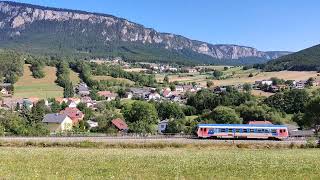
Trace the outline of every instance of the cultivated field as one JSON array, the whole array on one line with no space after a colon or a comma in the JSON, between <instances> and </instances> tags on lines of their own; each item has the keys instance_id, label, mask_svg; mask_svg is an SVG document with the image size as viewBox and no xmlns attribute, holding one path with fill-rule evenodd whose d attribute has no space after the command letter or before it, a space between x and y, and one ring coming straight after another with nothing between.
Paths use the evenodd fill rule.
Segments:
<instances>
[{"instance_id":1,"label":"cultivated field","mask_svg":"<svg viewBox=\"0 0 320 180\"><path fill-rule=\"evenodd\" d=\"M53 97L62 97L63 95L63 88L59 86L55 83L56 77L56 69L55 67L45 66L44 70L45 74L45 77L40 79L35 79L32 75L32 73L29 68L30 65L25 64L24 67L24 74L23 76L19 78L18 82L14 85L15 90L14 93L14 97L21 97L19 98L30 97L46 98Z\"/></svg>"},{"instance_id":2,"label":"cultivated field","mask_svg":"<svg viewBox=\"0 0 320 180\"><path fill-rule=\"evenodd\" d=\"M134 82L124 78L114 78L110 76L92 76L92 79L95 80L106 80L113 81L122 82L128 84L132 84L130 85L134 84Z\"/></svg>"},{"instance_id":3,"label":"cultivated field","mask_svg":"<svg viewBox=\"0 0 320 180\"><path fill-rule=\"evenodd\" d=\"M98 149L94 148L42 148L30 147L16 148L0 147L0 177L4 179L318 179L320 175L319 149L260 149L216 148L147 148L143 149L117 148Z\"/></svg>"}]
</instances>

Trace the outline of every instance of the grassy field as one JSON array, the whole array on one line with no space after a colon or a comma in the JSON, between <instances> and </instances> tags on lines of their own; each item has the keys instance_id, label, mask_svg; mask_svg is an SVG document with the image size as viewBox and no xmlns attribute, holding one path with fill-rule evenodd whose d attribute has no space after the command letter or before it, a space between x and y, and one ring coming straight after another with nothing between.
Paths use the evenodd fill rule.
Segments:
<instances>
[{"instance_id":1,"label":"grassy field","mask_svg":"<svg viewBox=\"0 0 320 180\"><path fill-rule=\"evenodd\" d=\"M211 80L215 83L213 84L218 86L229 85L236 85L246 83L253 83L259 80L269 79L273 77L276 77L287 80L306 80L311 77L317 78L317 72L313 71L291 71L269 72L262 72L259 70L254 69L244 70L240 67L234 67L227 70L223 71L223 66L213 66L217 69L222 70L224 74L223 77L226 79L218 80ZM206 86L206 82L210 79L206 79L212 77L210 74L188 73L175 74L169 75L169 81L176 81L184 83L193 82L199 83ZM166 74L157 74L156 77L157 81L162 82ZM252 77L248 77L251 72L254 76Z\"/></svg>"},{"instance_id":2,"label":"grassy field","mask_svg":"<svg viewBox=\"0 0 320 180\"><path fill-rule=\"evenodd\" d=\"M237 179L318 179L320 176L320 154L318 149L268 149L260 150L240 149L176 148L154 149L126 149L122 148L96 149L68 148L12 148L2 147L0 150L0 177L4 179Z\"/></svg>"},{"instance_id":3,"label":"grassy field","mask_svg":"<svg viewBox=\"0 0 320 180\"><path fill-rule=\"evenodd\" d=\"M134 82L124 78L114 78L110 76L92 76L92 79L95 80L105 80L123 82L127 84L132 84L130 85L134 84Z\"/></svg>"},{"instance_id":4,"label":"grassy field","mask_svg":"<svg viewBox=\"0 0 320 180\"><path fill-rule=\"evenodd\" d=\"M73 85L79 84L80 82L80 80L79 73L77 73L70 69L70 79Z\"/></svg>"},{"instance_id":5,"label":"grassy field","mask_svg":"<svg viewBox=\"0 0 320 180\"><path fill-rule=\"evenodd\" d=\"M25 64L24 67L24 74L23 76L19 78L18 82L15 84L14 89L15 87L14 97L24 98L25 97L36 97L41 98L58 97L62 97L63 95L63 88L59 86L55 83L56 77L56 68L47 66L44 68L45 76L44 78L38 79L33 78L32 74L29 68L30 65Z\"/></svg>"}]
</instances>

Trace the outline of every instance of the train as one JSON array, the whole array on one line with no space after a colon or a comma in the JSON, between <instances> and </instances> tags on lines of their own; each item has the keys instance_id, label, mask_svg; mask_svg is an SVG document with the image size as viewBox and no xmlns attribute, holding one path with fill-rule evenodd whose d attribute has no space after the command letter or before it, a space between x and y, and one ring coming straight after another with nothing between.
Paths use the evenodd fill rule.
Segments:
<instances>
[{"instance_id":1,"label":"train","mask_svg":"<svg viewBox=\"0 0 320 180\"><path fill-rule=\"evenodd\" d=\"M287 127L283 125L263 124L200 124L199 123L197 132L198 138L217 138L240 139L263 139L282 140L288 138L289 135Z\"/></svg>"}]
</instances>

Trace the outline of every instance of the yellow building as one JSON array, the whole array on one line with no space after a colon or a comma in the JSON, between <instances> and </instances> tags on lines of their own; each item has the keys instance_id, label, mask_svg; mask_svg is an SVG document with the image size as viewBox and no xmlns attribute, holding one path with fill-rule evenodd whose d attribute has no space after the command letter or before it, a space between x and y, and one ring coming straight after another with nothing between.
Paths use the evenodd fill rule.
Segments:
<instances>
[{"instance_id":1,"label":"yellow building","mask_svg":"<svg viewBox=\"0 0 320 180\"><path fill-rule=\"evenodd\" d=\"M72 122L71 118L66 115L62 114L54 113L50 114L47 114L45 115L43 120L41 121L45 124L46 124L51 133L63 132L72 130Z\"/></svg>"}]
</instances>

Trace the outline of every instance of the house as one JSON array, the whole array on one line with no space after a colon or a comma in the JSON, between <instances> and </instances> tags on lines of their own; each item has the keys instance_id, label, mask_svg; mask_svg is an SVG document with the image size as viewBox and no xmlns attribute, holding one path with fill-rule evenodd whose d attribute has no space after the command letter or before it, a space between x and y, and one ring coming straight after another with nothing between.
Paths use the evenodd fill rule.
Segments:
<instances>
[{"instance_id":1,"label":"house","mask_svg":"<svg viewBox=\"0 0 320 180\"><path fill-rule=\"evenodd\" d=\"M167 127L169 120L165 119L167 120L160 121L158 124L158 133L164 133Z\"/></svg>"},{"instance_id":2,"label":"house","mask_svg":"<svg viewBox=\"0 0 320 180\"><path fill-rule=\"evenodd\" d=\"M279 92L280 90L281 89L277 86L271 86L271 91L275 93L275 92Z\"/></svg>"},{"instance_id":3,"label":"house","mask_svg":"<svg viewBox=\"0 0 320 180\"><path fill-rule=\"evenodd\" d=\"M67 107L66 109L65 107L65 110L60 111L60 114L62 114L66 115L71 118L71 119L73 122L73 124L77 124L79 121L83 120L84 116L84 115L78 108L74 107L70 108L71 107Z\"/></svg>"},{"instance_id":4,"label":"house","mask_svg":"<svg viewBox=\"0 0 320 180\"><path fill-rule=\"evenodd\" d=\"M67 106L70 108L76 108L77 107L77 103L75 101L69 100L68 99Z\"/></svg>"},{"instance_id":5,"label":"house","mask_svg":"<svg viewBox=\"0 0 320 180\"><path fill-rule=\"evenodd\" d=\"M28 108L26 109L31 109L34 105L34 104L31 100L27 99L23 99L22 106L23 107Z\"/></svg>"},{"instance_id":6,"label":"house","mask_svg":"<svg viewBox=\"0 0 320 180\"><path fill-rule=\"evenodd\" d=\"M296 84L294 88L297 89L304 89L307 82L308 81L300 81L296 82Z\"/></svg>"},{"instance_id":7,"label":"house","mask_svg":"<svg viewBox=\"0 0 320 180\"><path fill-rule=\"evenodd\" d=\"M132 99L133 97L133 93L131 92L126 92L124 96L125 99Z\"/></svg>"},{"instance_id":8,"label":"house","mask_svg":"<svg viewBox=\"0 0 320 180\"><path fill-rule=\"evenodd\" d=\"M3 96L5 96L9 95L9 93L6 88L2 88L0 92Z\"/></svg>"},{"instance_id":9,"label":"house","mask_svg":"<svg viewBox=\"0 0 320 180\"><path fill-rule=\"evenodd\" d=\"M88 106L88 108L91 107L91 108L94 107L96 105L96 101L94 101L90 98L92 97L86 96L85 96L81 98L81 102L85 104L87 108Z\"/></svg>"},{"instance_id":10,"label":"house","mask_svg":"<svg viewBox=\"0 0 320 180\"><path fill-rule=\"evenodd\" d=\"M139 98L144 99L146 98L148 94L150 94L151 89L149 88L130 88L130 92L131 92L133 97L135 98Z\"/></svg>"},{"instance_id":11,"label":"house","mask_svg":"<svg viewBox=\"0 0 320 180\"><path fill-rule=\"evenodd\" d=\"M269 80L262 80L260 81L255 81L255 84L258 85L266 85L271 86L273 83L273 81Z\"/></svg>"},{"instance_id":12,"label":"house","mask_svg":"<svg viewBox=\"0 0 320 180\"><path fill-rule=\"evenodd\" d=\"M128 127L128 126L122 119L118 118L116 119L114 119L111 121L114 126L120 131L123 132L127 132L129 128Z\"/></svg>"},{"instance_id":13,"label":"house","mask_svg":"<svg viewBox=\"0 0 320 180\"><path fill-rule=\"evenodd\" d=\"M89 120L87 121L86 121L89 126L89 130L90 129L98 127L98 122L93 121Z\"/></svg>"},{"instance_id":14,"label":"house","mask_svg":"<svg viewBox=\"0 0 320 180\"><path fill-rule=\"evenodd\" d=\"M15 110L18 105L19 110L20 108L21 110L23 103L23 99L17 99L7 98L3 98L1 101L0 109L1 107L1 109L10 110Z\"/></svg>"},{"instance_id":15,"label":"house","mask_svg":"<svg viewBox=\"0 0 320 180\"><path fill-rule=\"evenodd\" d=\"M147 100L160 100L161 98L160 94L159 94L156 92L152 93L150 93L147 98L149 99Z\"/></svg>"},{"instance_id":16,"label":"house","mask_svg":"<svg viewBox=\"0 0 320 180\"><path fill-rule=\"evenodd\" d=\"M176 86L175 91L179 92L183 92L184 90L183 86L178 86L180 85Z\"/></svg>"},{"instance_id":17,"label":"house","mask_svg":"<svg viewBox=\"0 0 320 180\"><path fill-rule=\"evenodd\" d=\"M172 91L169 89L165 89L162 93L163 97L166 97L167 98L171 96L172 95Z\"/></svg>"},{"instance_id":18,"label":"house","mask_svg":"<svg viewBox=\"0 0 320 180\"><path fill-rule=\"evenodd\" d=\"M53 113L51 114L46 114L43 119L42 122L42 123L46 124L51 133L61 132L68 131L72 130L73 122L71 119L71 118L64 114Z\"/></svg>"},{"instance_id":19,"label":"house","mask_svg":"<svg viewBox=\"0 0 320 180\"><path fill-rule=\"evenodd\" d=\"M87 84L83 83L81 83L76 87L76 91L78 95L83 96L89 96L90 94L89 88L88 88Z\"/></svg>"},{"instance_id":20,"label":"house","mask_svg":"<svg viewBox=\"0 0 320 180\"><path fill-rule=\"evenodd\" d=\"M189 68L187 69L188 73L196 73L197 71L198 70L193 68Z\"/></svg>"},{"instance_id":21,"label":"house","mask_svg":"<svg viewBox=\"0 0 320 180\"><path fill-rule=\"evenodd\" d=\"M98 91L97 94L102 97L103 97L108 101L115 100L117 96L117 94L115 93L110 92L112 91Z\"/></svg>"}]
</instances>

